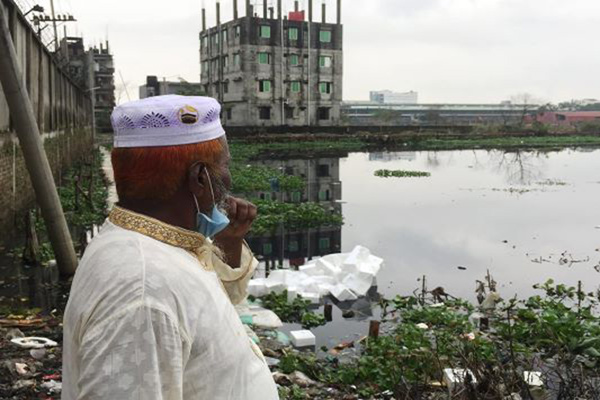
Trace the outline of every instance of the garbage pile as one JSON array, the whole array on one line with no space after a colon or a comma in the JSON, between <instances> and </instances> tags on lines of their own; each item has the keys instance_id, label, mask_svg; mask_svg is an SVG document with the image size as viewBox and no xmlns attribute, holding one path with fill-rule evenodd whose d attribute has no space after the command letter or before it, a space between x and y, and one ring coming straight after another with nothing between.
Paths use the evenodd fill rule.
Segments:
<instances>
[{"instance_id":1,"label":"garbage pile","mask_svg":"<svg viewBox=\"0 0 600 400\"><path fill-rule=\"evenodd\" d=\"M251 280L248 287L248 293L255 297L261 297L271 293L281 294L287 289L289 302L299 295L315 304L320 303L322 297L329 295L342 302L355 300L366 295L370 288L376 285L376 277L383 264L383 259L371 254L370 250L362 246L357 246L349 253L333 254L325 256L299 267L299 271L289 270L278 270L272 271L268 278L259 278Z\"/></svg>"}]
</instances>

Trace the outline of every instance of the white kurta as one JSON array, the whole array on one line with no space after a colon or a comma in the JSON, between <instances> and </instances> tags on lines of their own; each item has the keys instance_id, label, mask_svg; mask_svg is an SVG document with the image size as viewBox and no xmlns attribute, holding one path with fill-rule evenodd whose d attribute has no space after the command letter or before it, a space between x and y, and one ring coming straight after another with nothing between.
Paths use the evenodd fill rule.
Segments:
<instances>
[{"instance_id":1,"label":"white kurta","mask_svg":"<svg viewBox=\"0 0 600 400\"><path fill-rule=\"evenodd\" d=\"M233 301L243 299L247 282L256 263L248 249L244 250L241 269L231 269L211 255L212 261L201 262L190 252L116 225L108 220L87 249L74 278L70 296L64 318L63 383L62 399L127 399L152 400L156 399L265 400L278 399L276 386L260 351L250 340L219 278L223 279Z\"/></svg>"}]
</instances>

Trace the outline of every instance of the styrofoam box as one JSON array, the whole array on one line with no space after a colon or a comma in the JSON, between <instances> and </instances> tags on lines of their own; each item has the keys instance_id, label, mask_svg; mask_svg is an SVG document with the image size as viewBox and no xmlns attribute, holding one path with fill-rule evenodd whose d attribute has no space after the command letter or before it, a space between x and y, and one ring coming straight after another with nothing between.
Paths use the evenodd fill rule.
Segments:
<instances>
[{"instance_id":1,"label":"styrofoam box","mask_svg":"<svg viewBox=\"0 0 600 400\"><path fill-rule=\"evenodd\" d=\"M305 300L309 300L312 304L319 304L321 299L321 297L319 294L311 292L301 292L297 294Z\"/></svg>"},{"instance_id":2,"label":"styrofoam box","mask_svg":"<svg viewBox=\"0 0 600 400\"><path fill-rule=\"evenodd\" d=\"M357 298L347 287L341 284L338 284L331 289L331 295L341 302L351 300L356 300Z\"/></svg>"},{"instance_id":3,"label":"styrofoam box","mask_svg":"<svg viewBox=\"0 0 600 400\"><path fill-rule=\"evenodd\" d=\"M314 335L311 331L307 330L301 330L297 331L291 331L290 334L292 344L296 347L303 347L314 346L316 343L316 339Z\"/></svg>"}]
</instances>

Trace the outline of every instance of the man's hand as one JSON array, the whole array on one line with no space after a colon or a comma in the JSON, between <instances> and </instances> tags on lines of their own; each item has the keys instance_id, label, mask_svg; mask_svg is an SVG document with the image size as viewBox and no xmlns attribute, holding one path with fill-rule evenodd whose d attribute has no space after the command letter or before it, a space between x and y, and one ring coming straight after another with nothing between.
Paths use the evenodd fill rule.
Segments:
<instances>
[{"instance_id":1,"label":"man's hand","mask_svg":"<svg viewBox=\"0 0 600 400\"><path fill-rule=\"evenodd\" d=\"M229 226L221 232L215 236L215 244L222 249L226 257L226 262L232 267L237 269L240 265L241 253L243 240L249 231L257 215L257 207L253 204L245 200L232 197L228 197L226 209L230 222Z\"/></svg>"}]
</instances>

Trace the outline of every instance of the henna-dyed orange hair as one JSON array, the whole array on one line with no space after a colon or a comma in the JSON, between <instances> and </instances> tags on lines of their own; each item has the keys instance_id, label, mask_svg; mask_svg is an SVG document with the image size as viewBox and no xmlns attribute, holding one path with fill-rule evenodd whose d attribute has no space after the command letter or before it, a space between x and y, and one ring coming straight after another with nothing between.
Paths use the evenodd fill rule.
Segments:
<instances>
[{"instance_id":1,"label":"henna-dyed orange hair","mask_svg":"<svg viewBox=\"0 0 600 400\"><path fill-rule=\"evenodd\" d=\"M117 192L120 199L137 200L147 200L162 201L170 199L184 183L186 178L188 169L196 162L200 161L206 164L210 172L214 172L224 151L224 145L220 138L210 141L185 145L158 147L128 148L113 148L111 156Z\"/></svg>"}]
</instances>

